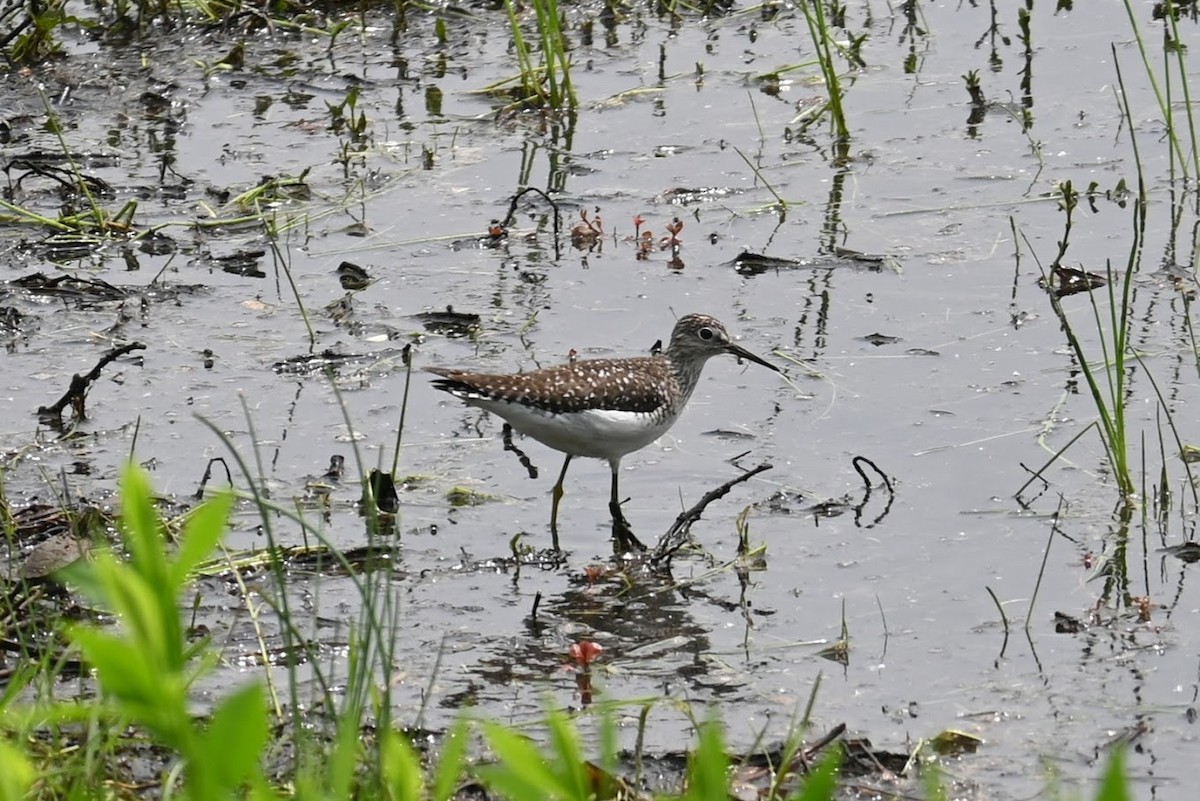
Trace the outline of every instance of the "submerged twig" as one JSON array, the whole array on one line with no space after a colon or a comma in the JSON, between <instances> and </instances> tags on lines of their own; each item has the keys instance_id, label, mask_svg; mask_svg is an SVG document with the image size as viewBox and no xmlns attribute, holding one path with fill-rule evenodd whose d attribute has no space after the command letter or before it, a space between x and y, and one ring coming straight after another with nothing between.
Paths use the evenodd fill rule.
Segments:
<instances>
[{"instance_id":1,"label":"submerged twig","mask_svg":"<svg viewBox=\"0 0 1200 801\"><path fill-rule=\"evenodd\" d=\"M1024 628L1027 634L1030 630L1030 622L1032 618L1034 607L1045 571L1051 546L1054 536L1057 531L1061 512L1065 503L1061 495L1058 506L1053 516L1053 521L1043 555L1042 561L1030 601Z\"/></svg>"},{"instance_id":2,"label":"submerged twig","mask_svg":"<svg viewBox=\"0 0 1200 801\"><path fill-rule=\"evenodd\" d=\"M541 189L534 187L526 187L515 194L511 199L508 212L501 224L504 229L509 229L513 223L518 202L526 193L533 192L538 194L553 208L553 222L554 240L557 246L560 237L562 224L560 211L557 203Z\"/></svg>"},{"instance_id":3,"label":"submerged twig","mask_svg":"<svg viewBox=\"0 0 1200 801\"><path fill-rule=\"evenodd\" d=\"M871 528L883 520L888 514L895 499L895 489L888 475L881 470L873 461L860 455L853 457L852 466L864 481L865 491L862 501L854 506L855 518L855 524L861 526L861 519L863 510L871 498L874 488L862 465L867 464L882 478L884 486L888 493L888 499L883 509L866 527Z\"/></svg>"},{"instance_id":4,"label":"submerged twig","mask_svg":"<svg viewBox=\"0 0 1200 801\"><path fill-rule=\"evenodd\" d=\"M1134 355L1143 369L1143 373L1149 381L1159 402L1160 409L1167 414L1167 423L1179 452L1183 453L1186 448L1167 403L1167 399L1163 394L1153 374L1145 363L1140 353L1135 350ZM1181 459L1187 478L1186 485L1191 488L1195 507L1200 508L1200 492L1197 488L1197 482L1191 471L1190 462L1186 459ZM1161 425L1159 431L1161 439Z\"/></svg>"},{"instance_id":5,"label":"submerged twig","mask_svg":"<svg viewBox=\"0 0 1200 801\"><path fill-rule=\"evenodd\" d=\"M995 593L990 586L985 586L985 589L993 601L1000 615L1006 636L1009 634L1009 621L1001 603Z\"/></svg>"},{"instance_id":6,"label":"submerged twig","mask_svg":"<svg viewBox=\"0 0 1200 801\"><path fill-rule=\"evenodd\" d=\"M193 497L198 501L203 498L205 488L212 475L212 470L215 463L219 463L224 468L229 486L232 487L233 483L231 472L224 457L214 457L209 460L201 480L199 487Z\"/></svg>"},{"instance_id":7,"label":"submerged twig","mask_svg":"<svg viewBox=\"0 0 1200 801\"><path fill-rule=\"evenodd\" d=\"M866 457L860 455L853 458L852 465L858 474L863 478L868 496L872 490L872 486L870 480L860 465L864 463L868 465L882 478L884 485L890 493L894 494L894 489L892 484L888 475L881 470L873 461Z\"/></svg>"},{"instance_id":8,"label":"submerged twig","mask_svg":"<svg viewBox=\"0 0 1200 801\"><path fill-rule=\"evenodd\" d=\"M522 466L526 468L531 479L536 479L539 473L538 469L529 458L513 441L513 428L509 423L505 422L502 428L502 440L505 451L512 451L517 455Z\"/></svg>"},{"instance_id":9,"label":"submerged twig","mask_svg":"<svg viewBox=\"0 0 1200 801\"><path fill-rule=\"evenodd\" d=\"M803 754L805 761L811 761L814 756L826 747L842 737L846 733L847 725L843 722L837 724L824 735L804 749Z\"/></svg>"},{"instance_id":10,"label":"submerged twig","mask_svg":"<svg viewBox=\"0 0 1200 801\"><path fill-rule=\"evenodd\" d=\"M1001 617L1004 631L1004 639L999 654L998 659L1003 659L1007 647L1009 636L1009 622L1006 614L1000 601L991 587L985 585L985 589L993 601Z\"/></svg>"},{"instance_id":11,"label":"submerged twig","mask_svg":"<svg viewBox=\"0 0 1200 801\"><path fill-rule=\"evenodd\" d=\"M394 478L397 473L401 450L402 435L404 430L407 407L412 374L412 353L411 342L402 348L402 361L405 366L405 379L401 402L400 415L396 433L396 438L391 473Z\"/></svg>"},{"instance_id":12,"label":"submerged twig","mask_svg":"<svg viewBox=\"0 0 1200 801\"><path fill-rule=\"evenodd\" d=\"M1031 477L1014 493L1014 497L1020 502L1020 497L1027 488L1036 480L1040 478L1043 482L1048 484L1042 474L1055 462L1081 437L1092 428L1098 426L1098 422L1094 420L1078 432L1044 464L1037 470L1032 472Z\"/></svg>"},{"instance_id":13,"label":"submerged twig","mask_svg":"<svg viewBox=\"0 0 1200 801\"><path fill-rule=\"evenodd\" d=\"M697 504L680 514L670 528L663 534L649 558L650 564L657 565L667 560L686 543L691 525L699 519L707 505L727 494L735 486L746 481L760 473L773 468L770 463L764 463L726 482L705 494Z\"/></svg>"},{"instance_id":14,"label":"submerged twig","mask_svg":"<svg viewBox=\"0 0 1200 801\"><path fill-rule=\"evenodd\" d=\"M147 346L137 341L113 349L104 354L91 371L84 375L74 374L66 392L57 402L48 407L38 407L37 416L60 421L62 412L69 404L74 409L78 418L84 418L84 403L89 386L98 379L104 367L122 356L135 350L144 350Z\"/></svg>"}]
</instances>

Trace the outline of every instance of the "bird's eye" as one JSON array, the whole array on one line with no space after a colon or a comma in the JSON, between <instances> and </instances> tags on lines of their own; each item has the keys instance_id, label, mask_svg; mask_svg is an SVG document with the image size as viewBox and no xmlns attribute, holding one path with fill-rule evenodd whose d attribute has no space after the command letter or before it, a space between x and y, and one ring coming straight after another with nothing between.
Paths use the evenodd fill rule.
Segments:
<instances>
[{"instance_id":1,"label":"bird's eye","mask_svg":"<svg viewBox=\"0 0 1200 801\"><path fill-rule=\"evenodd\" d=\"M702 327L697 333L700 339L707 341L712 340L715 336L714 331L708 327Z\"/></svg>"}]
</instances>

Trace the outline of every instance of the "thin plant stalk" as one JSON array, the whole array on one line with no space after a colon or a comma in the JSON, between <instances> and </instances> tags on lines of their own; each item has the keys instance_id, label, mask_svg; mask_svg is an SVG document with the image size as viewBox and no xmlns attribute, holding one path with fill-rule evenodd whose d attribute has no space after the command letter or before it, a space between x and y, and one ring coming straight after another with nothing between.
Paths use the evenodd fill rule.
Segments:
<instances>
[{"instance_id":1,"label":"thin plant stalk","mask_svg":"<svg viewBox=\"0 0 1200 801\"><path fill-rule=\"evenodd\" d=\"M536 97L544 100L544 91L541 86L540 71L534 67L531 52L522 32L520 26L512 0L506 0L505 6L513 36L514 48L520 73L520 80L522 95L527 99Z\"/></svg>"},{"instance_id":2,"label":"thin plant stalk","mask_svg":"<svg viewBox=\"0 0 1200 801\"><path fill-rule=\"evenodd\" d=\"M560 20L561 13L556 0L531 0L536 22L541 50L541 64L535 64L533 53L524 35L512 0L506 0L505 6L510 25L520 75L519 80L522 102L531 102L557 110L577 108L577 100L570 74L570 59Z\"/></svg>"},{"instance_id":3,"label":"thin plant stalk","mask_svg":"<svg viewBox=\"0 0 1200 801\"><path fill-rule=\"evenodd\" d=\"M1063 505L1061 497L1059 506L1055 513L1043 554L1042 560L1031 596L1024 626L1024 630L1028 635L1035 605L1044 576L1053 539L1058 530L1058 521Z\"/></svg>"},{"instance_id":4,"label":"thin plant stalk","mask_svg":"<svg viewBox=\"0 0 1200 801\"><path fill-rule=\"evenodd\" d=\"M291 271L290 260L285 256L278 243L279 229L276 225L276 218L273 213L269 218L263 217L262 222L268 243L277 265L281 268L290 287L308 334L310 352L315 346L316 335L310 318Z\"/></svg>"},{"instance_id":5,"label":"thin plant stalk","mask_svg":"<svg viewBox=\"0 0 1200 801\"><path fill-rule=\"evenodd\" d=\"M1197 143L1197 129L1193 113L1193 108L1188 77L1189 73L1184 56L1186 50L1181 40L1176 11L1178 6L1175 0L1167 0L1164 4L1166 19L1171 29L1172 40L1174 44L1173 51L1177 64L1180 84L1184 97L1183 107L1186 111L1186 117L1191 148L1193 175L1200 175L1200 150Z\"/></svg>"},{"instance_id":6,"label":"thin plant stalk","mask_svg":"<svg viewBox=\"0 0 1200 801\"><path fill-rule=\"evenodd\" d=\"M1102 351L1103 387L1057 295L1053 290L1047 292L1052 307L1063 326L1063 330L1090 391L1099 417L1102 441L1122 497L1131 498L1136 492L1129 462L1125 403L1127 374L1125 368L1132 308L1132 287L1141 247L1144 214L1141 202L1135 199L1133 211L1134 240L1131 244L1127 264L1120 281L1121 294L1116 294L1117 276L1110 263L1106 269L1109 304L1109 319L1106 333L1094 295L1089 293ZM1067 216L1063 238L1052 266L1057 267L1066 251L1072 224L1072 215L1078 203L1078 195L1068 181L1060 187L1063 209Z\"/></svg>"},{"instance_id":7,"label":"thin plant stalk","mask_svg":"<svg viewBox=\"0 0 1200 801\"><path fill-rule=\"evenodd\" d=\"M801 5L829 95L828 105L836 137L840 139L848 139L849 133L842 103L842 88L840 78L836 71L833 57L832 36L825 16L822 0L805 0Z\"/></svg>"},{"instance_id":8,"label":"thin plant stalk","mask_svg":"<svg viewBox=\"0 0 1200 801\"><path fill-rule=\"evenodd\" d=\"M1173 112L1171 104L1165 98L1151 63L1143 37L1137 23L1137 18L1131 0L1124 0L1124 4L1132 31L1141 57L1146 75L1166 124L1166 134L1171 144L1172 149L1182 165L1187 161L1173 121ZM1174 7L1173 3L1168 2L1167 8Z\"/></svg>"},{"instance_id":9,"label":"thin plant stalk","mask_svg":"<svg viewBox=\"0 0 1200 801\"><path fill-rule=\"evenodd\" d=\"M397 427L393 460L390 474L395 478L397 473L401 450L402 437L405 425L405 420L412 373L412 353L410 349L406 354L404 360L406 368L405 381L402 396L399 421Z\"/></svg>"},{"instance_id":10,"label":"thin plant stalk","mask_svg":"<svg viewBox=\"0 0 1200 801\"><path fill-rule=\"evenodd\" d=\"M765 178L757 166L737 147L733 146L734 151L738 154L752 171L757 179L762 182L765 187L774 197L777 203L781 215L785 215L788 209L788 203Z\"/></svg>"},{"instance_id":11,"label":"thin plant stalk","mask_svg":"<svg viewBox=\"0 0 1200 801\"><path fill-rule=\"evenodd\" d=\"M1133 153L1137 174L1139 191L1138 192L1139 201L1143 204L1143 224L1145 211L1146 193L1144 176L1136 132L1125 86L1118 56L1115 45L1111 45L1114 66L1120 91L1120 103L1125 122L1130 132L1130 142ZM1174 137L1173 129L1170 135Z\"/></svg>"},{"instance_id":12,"label":"thin plant stalk","mask_svg":"<svg viewBox=\"0 0 1200 801\"><path fill-rule=\"evenodd\" d=\"M1147 367L1140 354L1135 351L1134 355L1143 368L1144 373L1149 381L1158 399L1160 407L1166 415L1166 423L1172 433L1176 447L1181 454L1185 449L1183 440L1175 423L1174 415L1168 409L1166 399L1152 373ZM1197 481L1191 470L1189 460L1182 460L1187 478L1187 484L1191 489L1195 508L1200 509L1200 490L1197 486Z\"/></svg>"},{"instance_id":13,"label":"thin plant stalk","mask_svg":"<svg viewBox=\"0 0 1200 801\"><path fill-rule=\"evenodd\" d=\"M560 25L560 12L557 0L532 0L537 18L539 31L541 35L546 74L550 85L550 106L555 109L572 108L577 106L573 85L571 81L569 57L566 45L566 40Z\"/></svg>"}]
</instances>

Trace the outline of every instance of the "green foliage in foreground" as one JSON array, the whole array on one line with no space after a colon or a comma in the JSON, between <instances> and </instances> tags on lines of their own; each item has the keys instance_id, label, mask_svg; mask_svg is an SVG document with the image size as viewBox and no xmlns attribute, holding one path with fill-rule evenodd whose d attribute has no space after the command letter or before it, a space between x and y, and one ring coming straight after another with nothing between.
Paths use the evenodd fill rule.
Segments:
<instances>
[{"instance_id":1,"label":"green foliage in foreground","mask_svg":"<svg viewBox=\"0 0 1200 801\"><path fill-rule=\"evenodd\" d=\"M0 699L0 801L34 798L107 798L145 794L120 785L96 765L122 758L117 738L138 731L139 743L166 755L172 768L162 779L162 797L199 800L239 798L385 798L397 801L450 801L468 774L501 796L520 801L591 801L636 795L619 778L612 720L601 719L601 756L593 763L584 753L578 729L565 714L551 709L545 716L548 744L539 746L514 729L492 722L458 723L446 734L437 762L428 766L404 734L385 726L368 746L360 719L347 714L333 724L338 733L319 751L298 749L292 775L267 774L267 757L279 744L271 740L265 692L260 682L251 682L218 701L208 719L196 719L189 710L189 691L195 679L214 664L207 642L190 643L177 602L190 582L193 568L212 553L225 531L233 496L221 495L193 511L176 546L168 548L165 526L155 510L146 476L132 468L124 476L122 534L126 560L108 552L69 568L68 580L99 606L116 614L120 625L77 624L67 634L94 671L102 692L98 698L42 707L14 700L18 689L37 680L27 675L11 682ZM698 727L698 739L680 795L658 796L673 801L729 801L730 765L719 723L709 722ZM795 801L829 801L838 793L840 752L836 750L782 796ZM1121 751L1115 751L1095 801L1129 801ZM468 768L467 745L472 727L482 733L496 761ZM43 747L67 730L75 734L62 749ZM52 681L54 666L47 659L35 667ZM387 704L386 686L380 686L378 704ZM942 796L934 777L929 796Z\"/></svg>"}]
</instances>

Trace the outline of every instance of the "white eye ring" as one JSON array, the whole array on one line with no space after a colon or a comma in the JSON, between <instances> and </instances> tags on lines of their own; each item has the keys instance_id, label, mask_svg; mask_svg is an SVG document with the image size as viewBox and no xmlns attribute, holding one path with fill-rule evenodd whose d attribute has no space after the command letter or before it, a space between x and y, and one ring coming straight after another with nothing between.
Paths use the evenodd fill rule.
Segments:
<instances>
[{"instance_id":1,"label":"white eye ring","mask_svg":"<svg viewBox=\"0 0 1200 801\"><path fill-rule=\"evenodd\" d=\"M702 327L697 333L700 339L707 341L712 340L715 336L714 331L708 327Z\"/></svg>"}]
</instances>

